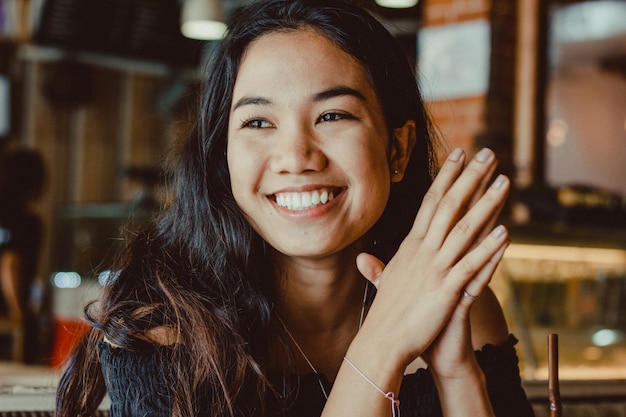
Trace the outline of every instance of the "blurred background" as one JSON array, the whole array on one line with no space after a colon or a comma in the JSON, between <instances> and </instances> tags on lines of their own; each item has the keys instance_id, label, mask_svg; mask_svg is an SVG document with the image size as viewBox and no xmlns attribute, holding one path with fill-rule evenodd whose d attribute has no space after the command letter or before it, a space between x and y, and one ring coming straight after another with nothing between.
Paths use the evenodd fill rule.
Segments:
<instances>
[{"instance_id":1,"label":"blurred background","mask_svg":"<svg viewBox=\"0 0 626 417\"><path fill-rule=\"evenodd\" d=\"M427 106L448 148L461 145L470 155L486 145L497 151L502 171L513 178L514 189L502 219L512 230L512 243L492 285L504 307L512 331L517 337L523 380L539 414L545 409L548 333L559 333L562 392L570 415L626 415L626 0L422 0L399 4L401 0L361 0L400 41L416 68ZM33 313L26 329L7 314L0 316L0 361L9 371L0 372L0 396L14 394L10 377L35 368L54 377L75 340L84 329L83 304L97 296L109 274L107 265L124 240L168 199L161 189L168 154L185 136L193 119L202 67L228 19L249 0L0 0L0 161L8 161L14 153L25 148L41 154L46 173L41 191L25 208L40 220L35 254L25 261L34 267L27 291L28 310ZM11 234L0 222L0 249ZM17 182L24 174L5 174L4 184ZM206 32L200 17L215 21Z\"/></svg>"}]
</instances>

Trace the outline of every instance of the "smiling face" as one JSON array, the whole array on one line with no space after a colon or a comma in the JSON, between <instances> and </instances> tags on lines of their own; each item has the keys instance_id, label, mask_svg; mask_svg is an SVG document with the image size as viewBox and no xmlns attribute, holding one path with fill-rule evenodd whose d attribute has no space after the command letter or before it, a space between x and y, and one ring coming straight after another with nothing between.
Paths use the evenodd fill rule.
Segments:
<instances>
[{"instance_id":1,"label":"smiling face","mask_svg":"<svg viewBox=\"0 0 626 417\"><path fill-rule=\"evenodd\" d=\"M387 129L379 102L360 63L316 31L304 30L270 33L259 38L250 45L243 56L234 88L229 120L227 156L233 194L237 203L255 230L275 249L288 256L318 258L338 253L364 235L382 214L390 191L390 153Z\"/></svg>"}]
</instances>

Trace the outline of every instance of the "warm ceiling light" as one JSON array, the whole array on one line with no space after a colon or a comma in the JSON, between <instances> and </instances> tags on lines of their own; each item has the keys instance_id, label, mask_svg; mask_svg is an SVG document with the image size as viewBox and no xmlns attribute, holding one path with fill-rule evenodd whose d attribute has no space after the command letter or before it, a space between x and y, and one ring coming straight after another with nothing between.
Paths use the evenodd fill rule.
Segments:
<instances>
[{"instance_id":1,"label":"warm ceiling light","mask_svg":"<svg viewBox=\"0 0 626 417\"><path fill-rule=\"evenodd\" d=\"M376 3L381 6L389 8L409 8L415 6L418 2L418 0L376 0Z\"/></svg>"},{"instance_id":2,"label":"warm ceiling light","mask_svg":"<svg viewBox=\"0 0 626 417\"><path fill-rule=\"evenodd\" d=\"M220 0L184 0L181 11L181 33L188 38L202 40L216 40L222 38L226 30Z\"/></svg>"}]
</instances>

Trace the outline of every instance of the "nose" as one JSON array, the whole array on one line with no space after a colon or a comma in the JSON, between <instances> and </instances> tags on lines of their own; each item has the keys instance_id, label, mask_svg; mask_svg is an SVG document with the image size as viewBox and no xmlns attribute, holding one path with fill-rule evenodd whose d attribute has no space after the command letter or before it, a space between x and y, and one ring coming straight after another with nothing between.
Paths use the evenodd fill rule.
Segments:
<instances>
[{"instance_id":1,"label":"nose","mask_svg":"<svg viewBox=\"0 0 626 417\"><path fill-rule=\"evenodd\" d=\"M327 159L322 150L314 133L308 128L301 126L297 126L289 127L285 126L274 139L276 140L271 159L270 166L271 171L277 173L289 173L300 174L305 172L320 171L327 165Z\"/></svg>"}]
</instances>

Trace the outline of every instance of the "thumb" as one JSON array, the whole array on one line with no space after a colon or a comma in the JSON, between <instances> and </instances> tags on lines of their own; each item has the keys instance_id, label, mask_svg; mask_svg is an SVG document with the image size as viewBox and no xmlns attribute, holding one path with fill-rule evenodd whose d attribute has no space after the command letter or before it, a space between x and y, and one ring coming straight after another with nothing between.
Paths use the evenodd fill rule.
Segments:
<instances>
[{"instance_id":1,"label":"thumb","mask_svg":"<svg viewBox=\"0 0 626 417\"><path fill-rule=\"evenodd\" d=\"M356 259L356 265L360 273L368 280L378 288L380 278L385 267L385 264L373 255L366 253L360 253Z\"/></svg>"}]
</instances>

